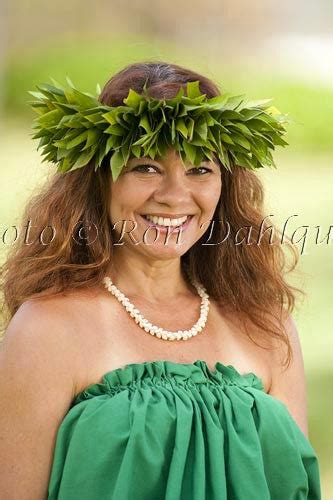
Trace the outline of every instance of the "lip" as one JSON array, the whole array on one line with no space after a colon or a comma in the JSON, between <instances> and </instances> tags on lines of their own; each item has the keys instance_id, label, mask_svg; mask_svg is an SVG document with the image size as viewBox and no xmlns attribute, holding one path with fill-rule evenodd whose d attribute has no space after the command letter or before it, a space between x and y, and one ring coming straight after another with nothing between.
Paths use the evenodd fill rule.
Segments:
<instances>
[{"instance_id":1,"label":"lip","mask_svg":"<svg viewBox=\"0 0 333 500\"><path fill-rule=\"evenodd\" d=\"M194 214L187 214L189 213L181 214L175 214L157 213L159 214L153 213L146 213L144 214L139 214L142 215L152 215L157 217L170 218L181 218L187 216L192 215Z\"/></svg>"},{"instance_id":2,"label":"lip","mask_svg":"<svg viewBox=\"0 0 333 500\"><path fill-rule=\"evenodd\" d=\"M141 214L138 214L141 220L148 226L152 226L158 228L159 232L163 233L167 233L168 229L169 230L171 235L173 232L177 233L181 230L182 232L186 230L190 224L194 216L193 215L189 215L189 216L185 223L180 226L160 226L157 224L144 218Z\"/></svg>"}]
</instances>

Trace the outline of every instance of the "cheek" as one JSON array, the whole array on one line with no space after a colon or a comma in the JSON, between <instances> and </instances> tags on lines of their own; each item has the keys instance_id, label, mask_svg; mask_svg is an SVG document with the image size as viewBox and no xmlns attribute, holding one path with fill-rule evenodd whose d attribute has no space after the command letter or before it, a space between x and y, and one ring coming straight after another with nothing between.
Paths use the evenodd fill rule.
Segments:
<instances>
[{"instance_id":1,"label":"cheek","mask_svg":"<svg viewBox=\"0 0 333 500\"><path fill-rule=\"evenodd\" d=\"M139 183L131 182L126 182L125 175L124 178L119 177L118 181L114 184L111 185L110 194L109 212L112 213L113 217L117 216L121 216L132 213L138 210L150 196L150 192L147 191L147 187Z\"/></svg>"},{"instance_id":2,"label":"cheek","mask_svg":"<svg viewBox=\"0 0 333 500\"><path fill-rule=\"evenodd\" d=\"M199 193L199 198L202 209L208 212L214 212L214 211L219 200L221 195L221 182L217 183L213 183L202 188Z\"/></svg>"}]
</instances>

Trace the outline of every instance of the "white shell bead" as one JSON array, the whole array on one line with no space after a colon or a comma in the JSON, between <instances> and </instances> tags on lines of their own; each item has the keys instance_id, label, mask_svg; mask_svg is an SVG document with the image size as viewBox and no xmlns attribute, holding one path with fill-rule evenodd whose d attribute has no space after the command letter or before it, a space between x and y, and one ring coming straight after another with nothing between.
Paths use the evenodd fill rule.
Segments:
<instances>
[{"instance_id":1,"label":"white shell bead","mask_svg":"<svg viewBox=\"0 0 333 500\"><path fill-rule=\"evenodd\" d=\"M201 298L200 313L200 317L194 326L189 330L168 331L149 322L129 300L112 282L110 277L106 276L103 280L105 286L117 299L124 307L129 314L140 327L148 333L164 340L172 341L175 340L187 340L196 335L202 331L206 323L209 310L209 297L204 287L195 280L190 280L193 285L196 289L198 294Z\"/></svg>"}]
</instances>

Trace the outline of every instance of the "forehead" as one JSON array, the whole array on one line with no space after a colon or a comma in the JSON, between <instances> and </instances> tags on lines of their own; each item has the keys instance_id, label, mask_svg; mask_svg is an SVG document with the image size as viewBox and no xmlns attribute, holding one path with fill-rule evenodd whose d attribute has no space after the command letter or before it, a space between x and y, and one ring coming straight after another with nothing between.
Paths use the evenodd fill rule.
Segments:
<instances>
[{"instance_id":1,"label":"forehead","mask_svg":"<svg viewBox=\"0 0 333 500\"><path fill-rule=\"evenodd\" d=\"M154 160L148 156L142 156L140 159L134 156L129 158L127 165L131 165L132 163L136 163L145 160L145 161L156 162L163 164L167 166L170 165L170 162L177 162L182 163L181 158L179 152L172 148L169 148L166 152L165 156L163 158L157 155L156 155ZM204 157L200 164L204 164L208 166L215 166L219 167L219 163L214 153L213 155L214 161ZM185 165L191 166L191 163L185 159Z\"/></svg>"}]
</instances>

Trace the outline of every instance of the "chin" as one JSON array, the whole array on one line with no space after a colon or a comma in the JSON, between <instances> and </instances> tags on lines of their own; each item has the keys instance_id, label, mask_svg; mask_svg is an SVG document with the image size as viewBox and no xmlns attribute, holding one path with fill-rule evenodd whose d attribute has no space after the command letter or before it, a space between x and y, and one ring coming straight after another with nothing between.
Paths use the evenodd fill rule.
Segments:
<instances>
[{"instance_id":1,"label":"chin","mask_svg":"<svg viewBox=\"0 0 333 500\"><path fill-rule=\"evenodd\" d=\"M184 255L192 245L189 245L188 242L185 242L184 239L179 238L179 242L177 245L177 236L173 242L170 237L166 244L165 242L165 238L160 235L160 238L153 243L149 243L140 242L140 248L144 248L144 252L152 257L159 258L159 259L180 257Z\"/></svg>"}]
</instances>

